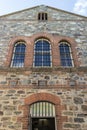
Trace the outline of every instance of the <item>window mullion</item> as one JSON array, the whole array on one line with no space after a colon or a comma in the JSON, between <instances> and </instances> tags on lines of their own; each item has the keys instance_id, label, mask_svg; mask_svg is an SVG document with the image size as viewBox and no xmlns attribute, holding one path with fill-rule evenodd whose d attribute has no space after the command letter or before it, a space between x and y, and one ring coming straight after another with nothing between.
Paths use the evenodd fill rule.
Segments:
<instances>
[{"instance_id":1,"label":"window mullion","mask_svg":"<svg viewBox=\"0 0 87 130\"><path fill-rule=\"evenodd\" d=\"M50 58L49 56L50 60L49 63L50 61L50 66L52 66L52 56L51 52L52 54L51 50L51 46L49 42L49 48L50 46L49 51Z\"/></svg>"}]
</instances>

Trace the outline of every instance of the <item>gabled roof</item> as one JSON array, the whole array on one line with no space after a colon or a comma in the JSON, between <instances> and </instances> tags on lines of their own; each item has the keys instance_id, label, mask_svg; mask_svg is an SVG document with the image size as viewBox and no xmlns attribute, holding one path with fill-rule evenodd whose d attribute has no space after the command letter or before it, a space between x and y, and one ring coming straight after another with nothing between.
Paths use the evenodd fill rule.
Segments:
<instances>
[{"instance_id":1,"label":"gabled roof","mask_svg":"<svg viewBox=\"0 0 87 130\"><path fill-rule=\"evenodd\" d=\"M41 7L45 7L56 11L60 11L62 13L71 14L69 15L77 16L77 17L85 19L86 18L87 20L87 17L85 16L84 16L77 14L69 12L64 10L58 9L57 8L45 5L39 5L37 6L36 6L29 8L18 11L4 15L0 16L0 18L6 18L12 15L17 14L24 12L29 11L33 9L35 9Z\"/></svg>"}]
</instances>

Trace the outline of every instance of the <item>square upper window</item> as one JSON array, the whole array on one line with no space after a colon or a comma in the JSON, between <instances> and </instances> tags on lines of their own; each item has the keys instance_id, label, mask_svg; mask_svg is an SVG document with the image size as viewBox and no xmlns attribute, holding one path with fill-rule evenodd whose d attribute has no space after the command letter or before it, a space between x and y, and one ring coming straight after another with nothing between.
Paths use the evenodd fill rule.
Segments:
<instances>
[{"instance_id":1,"label":"square upper window","mask_svg":"<svg viewBox=\"0 0 87 130\"><path fill-rule=\"evenodd\" d=\"M40 21L44 21L48 20L48 16L47 13L41 12L42 13L38 13L38 20Z\"/></svg>"}]
</instances>

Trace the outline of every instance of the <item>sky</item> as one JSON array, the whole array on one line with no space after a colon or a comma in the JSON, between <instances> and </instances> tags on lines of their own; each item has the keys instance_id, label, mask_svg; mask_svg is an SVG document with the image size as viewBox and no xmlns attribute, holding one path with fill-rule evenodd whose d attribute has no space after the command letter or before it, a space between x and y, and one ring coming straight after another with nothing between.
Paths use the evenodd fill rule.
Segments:
<instances>
[{"instance_id":1,"label":"sky","mask_svg":"<svg viewBox=\"0 0 87 130\"><path fill-rule=\"evenodd\" d=\"M14 12L18 11L32 7L39 5L45 5L49 6L63 10L77 14L84 16L86 16L87 18L87 0L0 0L0 16Z\"/></svg>"}]
</instances>

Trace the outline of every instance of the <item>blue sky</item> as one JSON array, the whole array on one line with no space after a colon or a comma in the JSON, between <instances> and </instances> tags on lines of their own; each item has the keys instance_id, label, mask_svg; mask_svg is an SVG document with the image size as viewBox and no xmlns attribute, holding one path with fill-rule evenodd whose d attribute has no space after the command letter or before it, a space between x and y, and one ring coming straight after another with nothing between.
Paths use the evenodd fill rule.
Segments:
<instances>
[{"instance_id":1,"label":"blue sky","mask_svg":"<svg viewBox=\"0 0 87 130\"><path fill-rule=\"evenodd\" d=\"M39 5L46 5L60 9L70 12L78 14L85 16L87 16L87 0L0 0L0 15L2 15L14 12L28 8Z\"/></svg>"}]
</instances>

